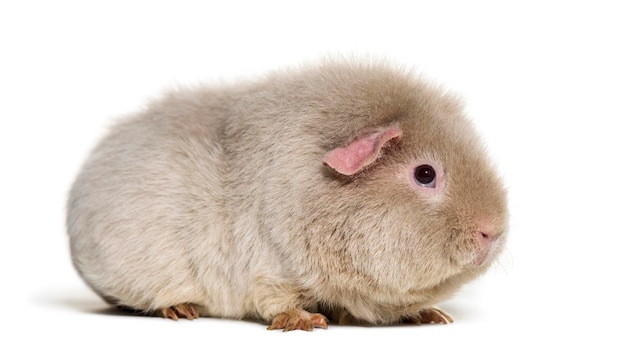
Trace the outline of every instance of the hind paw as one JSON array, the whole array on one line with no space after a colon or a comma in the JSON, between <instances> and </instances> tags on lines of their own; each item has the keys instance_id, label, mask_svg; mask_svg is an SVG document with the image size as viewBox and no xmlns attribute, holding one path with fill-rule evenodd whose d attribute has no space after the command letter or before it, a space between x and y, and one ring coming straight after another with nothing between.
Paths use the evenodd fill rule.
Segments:
<instances>
[{"instance_id":1,"label":"hind paw","mask_svg":"<svg viewBox=\"0 0 626 354\"><path fill-rule=\"evenodd\" d=\"M180 304L177 305L161 309L160 312L163 317L172 319L173 320L177 320L183 317L189 320L195 319L199 317L199 314L197 310L194 305L190 304Z\"/></svg>"}]
</instances>

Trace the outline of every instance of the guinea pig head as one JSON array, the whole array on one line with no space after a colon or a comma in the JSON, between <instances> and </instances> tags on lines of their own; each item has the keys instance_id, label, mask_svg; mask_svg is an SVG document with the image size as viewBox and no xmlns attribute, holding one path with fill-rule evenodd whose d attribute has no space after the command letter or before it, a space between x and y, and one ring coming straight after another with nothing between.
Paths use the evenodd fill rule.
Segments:
<instances>
[{"instance_id":1,"label":"guinea pig head","mask_svg":"<svg viewBox=\"0 0 626 354\"><path fill-rule=\"evenodd\" d=\"M486 270L503 248L507 226L506 193L477 136L470 123L457 110L441 110L409 114L365 131L344 144L327 152L323 164L335 171L335 178L344 181L335 192L335 198L349 210L347 221L343 222L344 232L358 234L363 239L347 246L357 270L381 285L401 291L421 290L435 287L452 278L468 280Z\"/></svg>"}]
</instances>

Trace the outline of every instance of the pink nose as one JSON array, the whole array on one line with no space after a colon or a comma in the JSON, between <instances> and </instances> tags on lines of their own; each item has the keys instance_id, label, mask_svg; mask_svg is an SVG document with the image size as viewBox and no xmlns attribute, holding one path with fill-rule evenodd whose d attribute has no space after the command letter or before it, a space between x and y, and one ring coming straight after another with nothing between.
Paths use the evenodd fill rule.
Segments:
<instances>
[{"instance_id":1,"label":"pink nose","mask_svg":"<svg viewBox=\"0 0 626 354\"><path fill-rule=\"evenodd\" d=\"M475 234L480 246L480 249L475 262L479 265L485 262L488 257L489 252L492 244L498 238L500 234L496 232L487 231L487 228L481 228Z\"/></svg>"},{"instance_id":2,"label":"pink nose","mask_svg":"<svg viewBox=\"0 0 626 354\"><path fill-rule=\"evenodd\" d=\"M495 237L491 236L490 234L483 231L478 231L478 233L477 237L482 247L482 248L486 249L489 248Z\"/></svg>"},{"instance_id":3,"label":"pink nose","mask_svg":"<svg viewBox=\"0 0 626 354\"><path fill-rule=\"evenodd\" d=\"M488 249L495 240L499 237L501 233L496 231L496 229L488 223L479 224L476 236L480 244L483 249Z\"/></svg>"}]
</instances>

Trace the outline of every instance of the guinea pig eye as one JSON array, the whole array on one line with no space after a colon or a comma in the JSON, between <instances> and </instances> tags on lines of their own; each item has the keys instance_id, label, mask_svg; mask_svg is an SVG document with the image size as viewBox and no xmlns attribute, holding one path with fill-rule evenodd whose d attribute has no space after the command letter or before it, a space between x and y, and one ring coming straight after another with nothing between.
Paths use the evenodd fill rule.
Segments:
<instances>
[{"instance_id":1,"label":"guinea pig eye","mask_svg":"<svg viewBox=\"0 0 626 354\"><path fill-rule=\"evenodd\" d=\"M421 165L416 168L414 172L414 176L415 180L420 186L430 188L435 188L436 177L436 173L433 167L429 165Z\"/></svg>"}]
</instances>

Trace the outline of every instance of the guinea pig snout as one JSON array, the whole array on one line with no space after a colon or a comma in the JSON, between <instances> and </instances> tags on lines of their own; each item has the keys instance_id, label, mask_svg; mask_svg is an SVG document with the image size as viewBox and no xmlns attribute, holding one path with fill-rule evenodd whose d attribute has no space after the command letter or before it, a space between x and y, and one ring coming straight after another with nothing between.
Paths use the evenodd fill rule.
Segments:
<instances>
[{"instance_id":1,"label":"guinea pig snout","mask_svg":"<svg viewBox=\"0 0 626 354\"><path fill-rule=\"evenodd\" d=\"M490 257L494 252L495 244L502 234L502 232L494 230L488 227L481 227L474 233L474 237L478 242L478 249L474 263L477 266L484 264Z\"/></svg>"}]
</instances>

